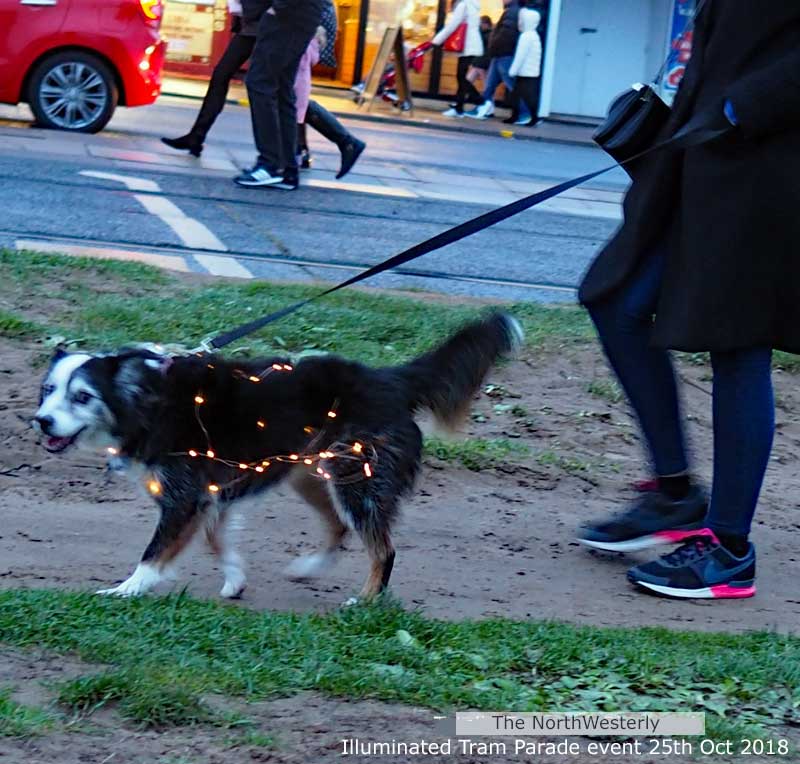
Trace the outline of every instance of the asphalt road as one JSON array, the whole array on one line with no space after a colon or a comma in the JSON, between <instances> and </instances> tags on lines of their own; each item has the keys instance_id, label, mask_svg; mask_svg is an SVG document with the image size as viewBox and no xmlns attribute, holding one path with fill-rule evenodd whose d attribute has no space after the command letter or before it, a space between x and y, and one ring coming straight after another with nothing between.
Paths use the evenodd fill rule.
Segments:
<instances>
[{"instance_id":1,"label":"asphalt road","mask_svg":"<svg viewBox=\"0 0 800 764\"><path fill-rule=\"evenodd\" d=\"M231 105L215 128L201 162L171 152L158 142L159 135L179 135L191 124L197 103L165 99L153 107L119 111L107 130L96 136L66 135L32 128L24 108L0 107L0 246L74 251L78 253L158 257L184 269L279 280L341 280L429 236L551 182L592 171L608 163L601 152L591 148L440 131L351 120L345 123L368 143L368 150L344 185L332 182L338 159L335 148L314 136L315 169L298 192L237 188L230 180L237 166L246 166L253 155L248 110ZM618 202L626 177L616 170L554 209L530 211L413 263L399 273L376 277L374 286L418 288L489 298L571 301L573 289L596 249L618 225Z\"/></svg>"}]
</instances>

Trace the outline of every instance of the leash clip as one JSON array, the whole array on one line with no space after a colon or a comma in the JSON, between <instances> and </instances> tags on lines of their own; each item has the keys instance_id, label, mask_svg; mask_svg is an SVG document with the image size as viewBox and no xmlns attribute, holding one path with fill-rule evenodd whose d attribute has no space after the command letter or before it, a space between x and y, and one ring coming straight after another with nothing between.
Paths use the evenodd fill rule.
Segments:
<instances>
[{"instance_id":1,"label":"leash clip","mask_svg":"<svg viewBox=\"0 0 800 764\"><path fill-rule=\"evenodd\" d=\"M212 344L213 338L214 340L214 335L209 335L201 341L200 345L189 352L192 354L212 354L214 351L214 347Z\"/></svg>"}]
</instances>

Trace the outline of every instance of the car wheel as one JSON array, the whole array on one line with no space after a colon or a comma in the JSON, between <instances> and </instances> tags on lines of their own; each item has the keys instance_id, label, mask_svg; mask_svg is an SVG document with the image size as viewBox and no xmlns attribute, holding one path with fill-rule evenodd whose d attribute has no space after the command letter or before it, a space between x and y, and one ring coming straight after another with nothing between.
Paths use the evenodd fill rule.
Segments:
<instances>
[{"instance_id":1,"label":"car wheel","mask_svg":"<svg viewBox=\"0 0 800 764\"><path fill-rule=\"evenodd\" d=\"M28 101L38 124L51 128L78 132L97 133L108 123L117 105L119 94L113 75L106 64L93 55L79 51L67 51L47 58L38 65L31 76L28 95Z\"/></svg>"}]
</instances>

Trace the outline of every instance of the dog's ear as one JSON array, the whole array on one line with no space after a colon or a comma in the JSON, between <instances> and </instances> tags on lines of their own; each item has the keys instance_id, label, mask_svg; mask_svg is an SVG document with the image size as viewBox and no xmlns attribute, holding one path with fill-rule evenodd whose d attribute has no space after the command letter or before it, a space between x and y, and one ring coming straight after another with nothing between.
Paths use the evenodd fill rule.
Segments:
<instances>
[{"instance_id":1,"label":"dog's ear","mask_svg":"<svg viewBox=\"0 0 800 764\"><path fill-rule=\"evenodd\" d=\"M55 363L56 362L68 354L66 347L63 343L59 343L55 348L52 356L51 363Z\"/></svg>"}]
</instances>

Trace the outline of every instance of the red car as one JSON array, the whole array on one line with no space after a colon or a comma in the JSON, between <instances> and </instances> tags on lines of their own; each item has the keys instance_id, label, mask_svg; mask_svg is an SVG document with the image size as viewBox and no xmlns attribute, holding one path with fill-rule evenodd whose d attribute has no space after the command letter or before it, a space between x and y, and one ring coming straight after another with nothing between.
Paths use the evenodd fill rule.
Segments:
<instances>
[{"instance_id":1,"label":"red car","mask_svg":"<svg viewBox=\"0 0 800 764\"><path fill-rule=\"evenodd\" d=\"M163 0L0 0L0 102L12 104L27 102L39 124L47 127L82 132L98 132L108 123L117 105L135 106L153 103L160 93L165 46L159 35Z\"/></svg>"}]
</instances>

